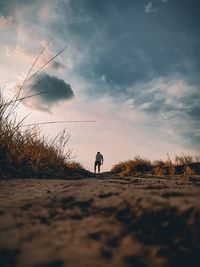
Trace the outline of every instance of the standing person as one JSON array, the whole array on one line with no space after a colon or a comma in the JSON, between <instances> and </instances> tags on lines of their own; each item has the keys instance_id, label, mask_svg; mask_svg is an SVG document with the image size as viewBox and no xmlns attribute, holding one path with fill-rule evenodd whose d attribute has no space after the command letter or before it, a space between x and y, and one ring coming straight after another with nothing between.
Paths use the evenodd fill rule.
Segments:
<instances>
[{"instance_id":1,"label":"standing person","mask_svg":"<svg viewBox=\"0 0 200 267\"><path fill-rule=\"evenodd\" d=\"M100 166L103 165L103 155L99 152L98 151L95 158L94 171L96 174L96 168L98 165L98 173L100 173Z\"/></svg>"}]
</instances>

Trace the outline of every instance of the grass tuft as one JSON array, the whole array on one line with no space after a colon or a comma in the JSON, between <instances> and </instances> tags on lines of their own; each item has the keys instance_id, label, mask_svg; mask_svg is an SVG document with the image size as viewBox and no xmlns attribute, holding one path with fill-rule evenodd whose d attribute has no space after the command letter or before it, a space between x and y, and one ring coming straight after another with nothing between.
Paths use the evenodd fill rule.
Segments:
<instances>
[{"instance_id":1,"label":"grass tuft","mask_svg":"<svg viewBox=\"0 0 200 267\"><path fill-rule=\"evenodd\" d=\"M157 160L153 161L153 162L145 158L141 158L140 156L136 156L133 160L129 160L117 163L117 164L112 167L111 172L117 173L121 176L132 175L139 175L144 174L160 176L167 175L187 175L200 174L200 164L199 157L195 157L188 155L176 156L174 161L172 161L168 154L166 160Z\"/></svg>"},{"instance_id":2,"label":"grass tuft","mask_svg":"<svg viewBox=\"0 0 200 267\"><path fill-rule=\"evenodd\" d=\"M68 149L66 153L65 148L69 141L70 135L64 130L60 133L52 140L49 139L41 134L39 127L34 126L23 130L23 121L18 122L17 119L15 106L16 102L12 100L12 103L7 102L3 97L0 91L0 177L3 178L57 178L66 177L67 173L67 170L79 169L83 169L83 166L79 163L72 161L72 151ZM72 174L71 170L69 174Z\"/></svg>"},{"instance_id":3,"label":"grass tuft","mask_svg":"<svg viewBox=\"0 0 200 267\"><path fill-rule=\"evenodd\" d=\"M31 73L39 58L45 50L51 41L49 41L36 58L29 70L21 86L18 87L18 90L11 99L6 99L3 95L3 91L0 90L0 178L57 178L66 177L68 171L70 170L70 175L72 174L71 170L79 167L83 168L80 164L70 163L72 159L72 151L68 149L65 153L65 148L71 136L64 130L60 133L52 140L49 139L42 134L38 126L24 127L23 123L26 117L20 121L17 120L17 109L21 102L28 98L34 97L41 93L32 94L32 87L25 96L20 96L26 86L29 86L29 82L33 77L37 76L40 72L44 68L61 53L63 52L65 48L60 51L34 73Z\"/></svg>"},{"instance_id":4,"label":"grass tuft","mask_svg":"<svg viewBox=\"0 0 200 267\"><path fill-rule=\"evenodd\" d=\"M130 160L122 162L119 163L112 167L111 172L113 172L120 173L122 176L125 175L147 173L151 172L152 168L151 161L147 160L149 159L141 158L140 156L136 156L133 160Z\"/></svg>"}]
</instances>

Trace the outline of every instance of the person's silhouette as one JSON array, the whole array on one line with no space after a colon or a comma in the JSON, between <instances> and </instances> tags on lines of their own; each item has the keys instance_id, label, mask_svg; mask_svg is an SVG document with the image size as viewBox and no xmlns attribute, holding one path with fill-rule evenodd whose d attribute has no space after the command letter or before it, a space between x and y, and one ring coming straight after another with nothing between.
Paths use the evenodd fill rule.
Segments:
<instances>
[{"instance_id":1,"label":"person's silhouette","mask_svg":"<svg viewBox=\"0 0 200 267\"><path fill-rule=\"evenodd\" d=\"M103 155L99 152L98 151L95 158L94 169L95 174L96 172L96 167L98 167L98 173L100 173L100 166L103 165Z\"/></svg>"}]
</instances>

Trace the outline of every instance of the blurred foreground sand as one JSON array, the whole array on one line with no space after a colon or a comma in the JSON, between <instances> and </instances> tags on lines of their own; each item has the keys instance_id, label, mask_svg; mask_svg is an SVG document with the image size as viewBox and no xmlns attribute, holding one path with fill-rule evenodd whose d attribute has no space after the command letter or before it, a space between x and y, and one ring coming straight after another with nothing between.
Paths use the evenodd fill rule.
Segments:
<instances>
[{"instance_id":1,"label":"blurred foreground sand","mask_svg":"<svg viewBox=\"0 0 200 267\"><path fill-rule=\"evenodd\" d=\"M15 266L22 267L30 266L37 267L60 267L64 266L81 267L111 266L115 267L128 266L143 267L147 266L154 267L172 266L177 267L187 267L200 266L200 177L196 176L184 177L147 178L131 177L122 178L109 174L102 174L94 178L90 178L82 180L58 180L22 179L6 181L0 181L0 267L7 267Z\"/></svg>"}]
</instances>

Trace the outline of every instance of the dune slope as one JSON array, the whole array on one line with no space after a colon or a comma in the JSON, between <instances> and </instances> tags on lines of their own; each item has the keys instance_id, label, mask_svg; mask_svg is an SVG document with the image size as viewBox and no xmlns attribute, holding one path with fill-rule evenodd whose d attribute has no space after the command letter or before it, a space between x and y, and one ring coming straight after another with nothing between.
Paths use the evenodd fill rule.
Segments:
<instances>
[{"instance_id":1,"label":"dune slope","mask_svg":"<svg viewBox=\"0 0 200 267\"><path fill-rule=\"evenodd\" d=\"M6 181L0 181L0 266L5 267L13 266L24 267L42 267L83 266L87 267L106 266L120 267L124 266L149 267L168 266L200 266L200 196L199 192L200 180L199 176L155 178L128 177L123 178L107 173L96 177L79 180L57 180L21 179Z\"/></svg>"}]
</instances>

